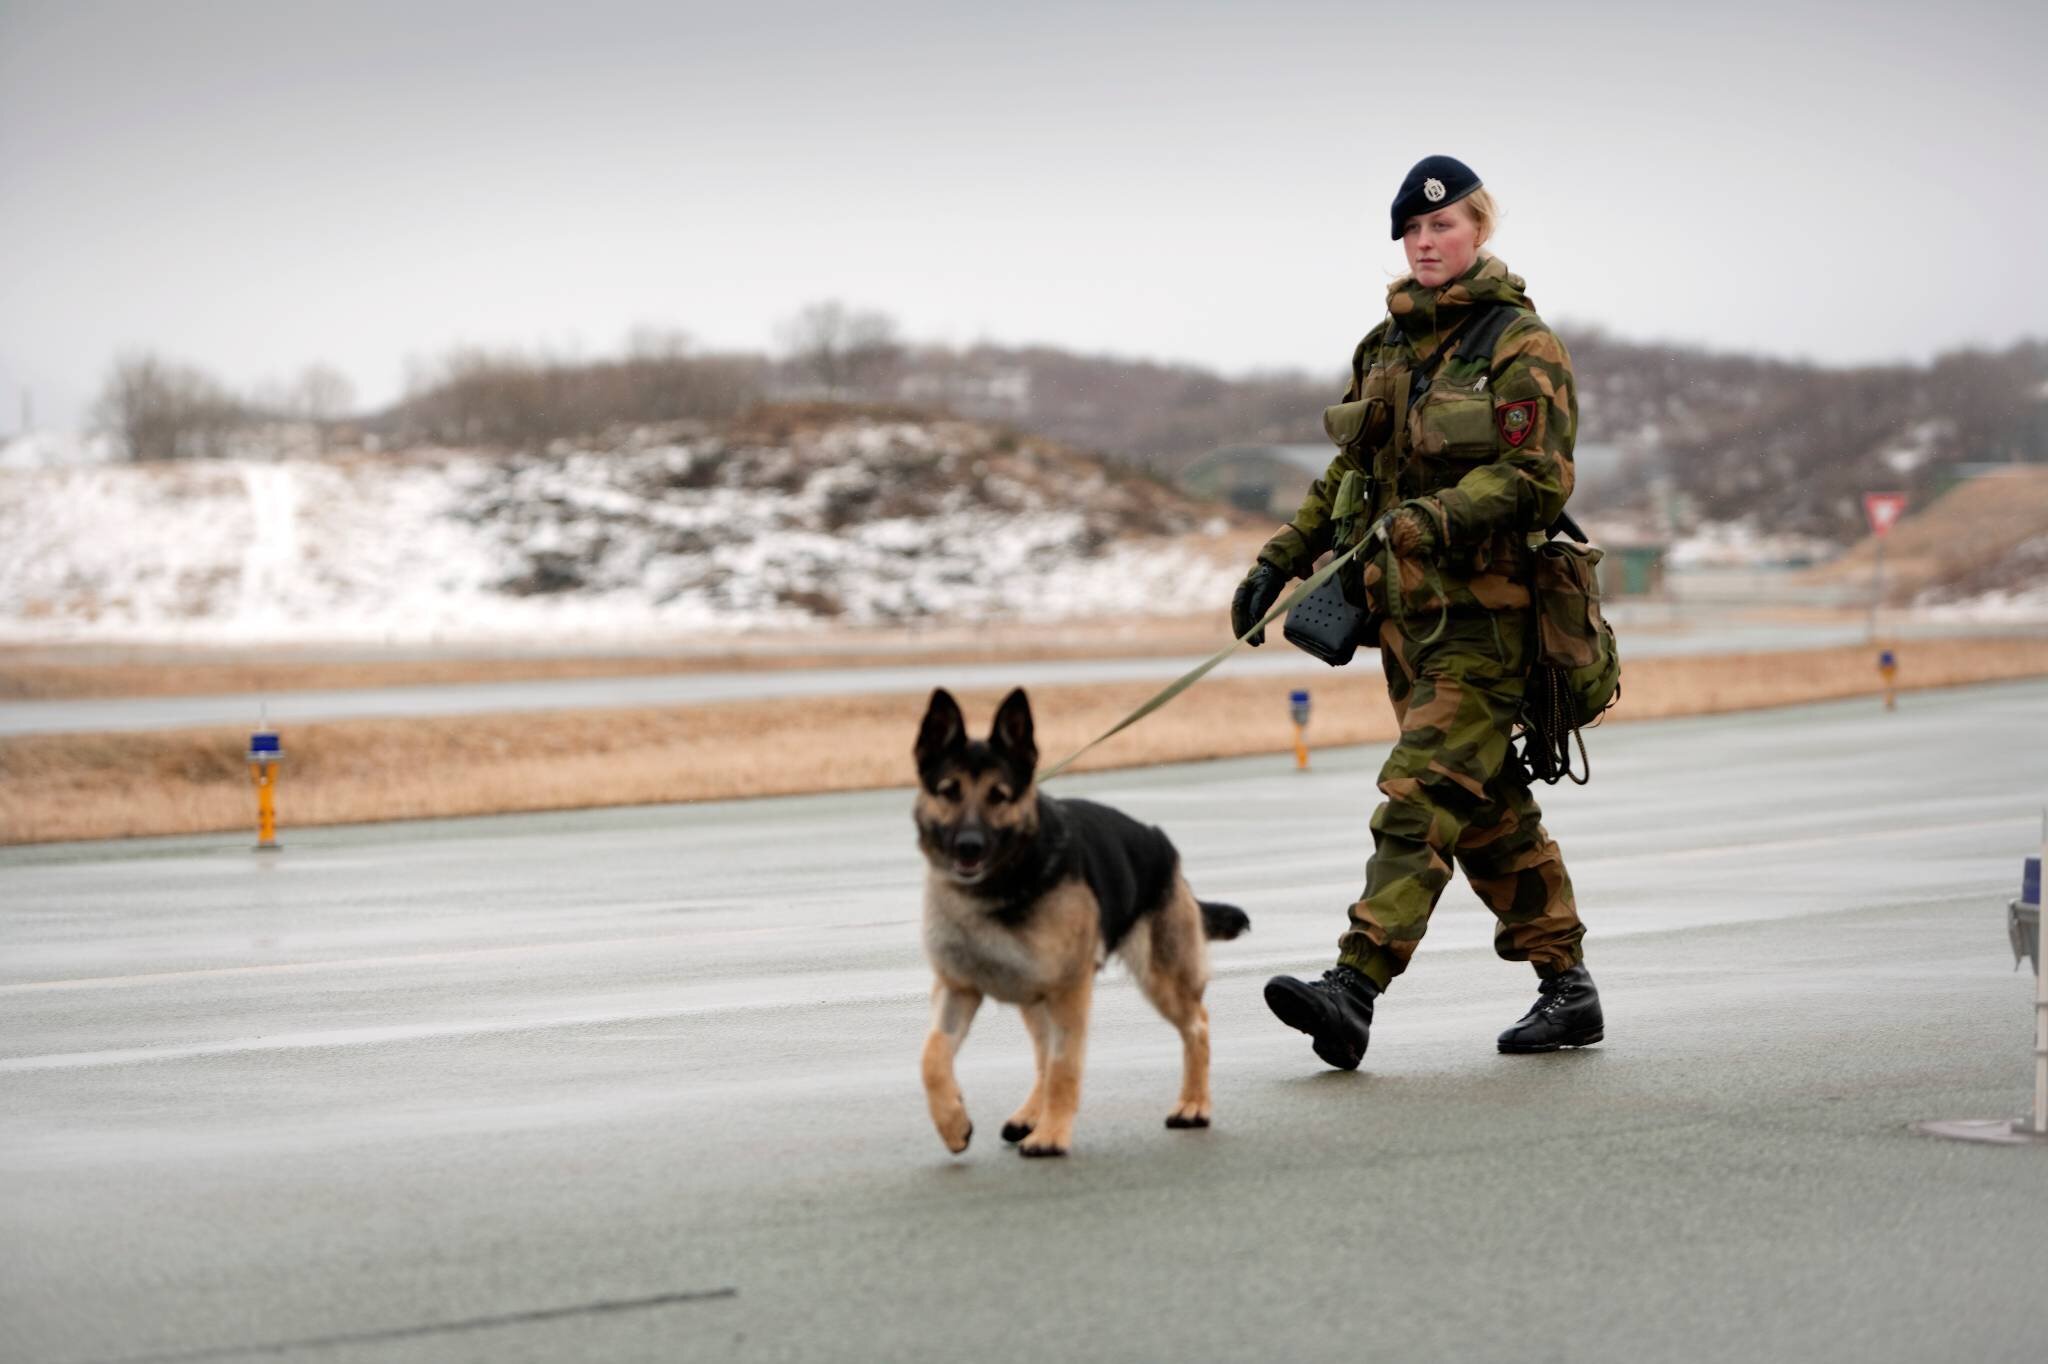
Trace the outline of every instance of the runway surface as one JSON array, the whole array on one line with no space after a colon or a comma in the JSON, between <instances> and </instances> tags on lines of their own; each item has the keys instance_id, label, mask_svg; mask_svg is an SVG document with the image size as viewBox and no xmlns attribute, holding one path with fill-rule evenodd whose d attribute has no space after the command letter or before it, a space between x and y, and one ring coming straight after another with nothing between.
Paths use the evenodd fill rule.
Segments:
<instances>
[{"instance_id":1,"label":"runway surface","mask_svg":"<svg viewBox=\"0 0 2048 1364\"><path fill-rule=\"evenodd\" d=\"M1545 796L1580 893L1609 1041L1584 1053L1502 1058L1491 1040L1533 997L1531 973L1492 956L1488 916L1456 885L1411 971L1383 1001L1365 1068L1333 1074L1263 1012L1258 985L1273 970L1321 970L1360 878L1379 747L1320 753L1309 776L1264 757L1061 780L1055 789L1111 800L1173 833L1199 890L1250 911L1252 936L1213 949L1217 1127L1167 1132L1179 1043L1122 978L1101 985L1074 1156L1026 1163L995 1132L1028 1085L1028 1044L1013 1011L985 1009L961 1061L976 1143L955 1160L930 1131L916 1073L927 1008L907 791L309 831L266 858L225 837L0 850L0 1350L4 1360L703 1360L1220 1359L1811 1360L2038 1359L2048 1347L2048 1151L1947 1144L1909 1133L1915 1119L2016 1117L2029 1101L2032 979L2013 970L2001 923L2048 798L2048 683L1910 695L1892 715L1863 702L1597 730L1593 785Z\"/></svg>"},{"instance_id":2,"label":"runway surface","mask_svg":"<svg viewBox=\"0 0 2048 1364\"><path fill-rule=\"evenodd\" d=\"M206 726L254 726L263 714L273 726L355 718L421 717L546 710L688 705L812 696L926 692L938 681L960 689L1170 680L1201 662L1200 656L1146 657L791 669L761 669L607 677L166 697L58 699L0 704L0 735L133 731ZM1707 612L1675 623L1663 607L1627 612L1626 656L1632 658L1826 648L1859 643L1867 637L1862 622L1818 625L1756 622ZM1274 640L1274 646L1241 651L1224 666L1232 673L1295 674L1317 669L1313 659ZM1950 623L1893 626L1893 637L2039 634L2041 626Z\"/></svg>"}]
</instances>

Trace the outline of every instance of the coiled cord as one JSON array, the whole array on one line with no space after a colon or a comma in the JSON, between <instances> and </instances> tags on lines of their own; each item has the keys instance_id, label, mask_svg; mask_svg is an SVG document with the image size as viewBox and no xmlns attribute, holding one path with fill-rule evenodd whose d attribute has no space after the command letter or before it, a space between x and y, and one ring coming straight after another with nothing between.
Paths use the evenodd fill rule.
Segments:
<instances>
[{"instance_id":1,"label":"coiled cord","mask_svg":"<svg viewBox=\"0 0 2048 1364\"><path fill-rule=\"evenodd\" d=\"M1590 780L1590 766L1564 669L1554 665L1537 665L1529 676L1519 717L1520 733L1523 743L1520 758L1531 779L1554 785L1565 777L1582 786ZM1573 766L1573 746L1577 747L1577 771Z\"/></svg>"}]
</instances>

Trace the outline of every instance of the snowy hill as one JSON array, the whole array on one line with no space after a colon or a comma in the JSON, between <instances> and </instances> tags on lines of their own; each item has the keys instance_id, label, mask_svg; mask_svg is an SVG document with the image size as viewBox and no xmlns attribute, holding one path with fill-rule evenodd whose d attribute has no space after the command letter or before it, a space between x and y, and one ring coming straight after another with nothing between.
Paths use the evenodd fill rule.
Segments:
<instances>
[{"instance_id":1,"label":"snowy hill","mask_svg":"<svg viewBox=\"0 0 2048 1364\"><path fill-rule=\"evenodd\" d=\"M61 431L36 431L0 438L0 469L33 469L109 463L118 456L117 442L104 434Z\"/></svg>"},{"instance_id":2,"label":"snowy hill","mask_svg":"<svg viewBox=\"0 0 2048 1364\"><path fill-rule=\"evenodd\" d=\"M458 450L332 460L202 461L0 472L0 639L193 642L344 641L391 643L636 640L703 630L944 620L1035 619L1221 608L1239 571L1202 553L1201 534L1223 531L1225 513L1057 445L968 423L772 409L749 426L687 436L648 430L620 440L517 457Z\"/></svg>"}]
</instances>

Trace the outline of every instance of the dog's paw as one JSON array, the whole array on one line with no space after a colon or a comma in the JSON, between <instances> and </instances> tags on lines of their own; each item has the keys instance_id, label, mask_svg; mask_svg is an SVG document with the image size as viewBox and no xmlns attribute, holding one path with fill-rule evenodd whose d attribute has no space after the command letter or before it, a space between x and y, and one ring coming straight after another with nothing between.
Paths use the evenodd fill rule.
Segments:
<instances>
[{"instance_id":1,"label":"dog's paw","mask_svg":"<svg viewBox=\"0 0 2048 1364\"><path fill-rule=\"evenodd\" d=\"M939 1123L938 1133L949 1152L957 1155L967 1150L973 1134L973 1126L962 1111L957 1121Z\"/></svg>"},{"instance_id":2,"label":"dog's paw","mask_svg":"<svg viewBox=\"0 0 2048 1364\"><path fill-rule=\"evenodd\" d=\"M1031 1140L1027 1139L1018 1146L1020 1156L1028 1158L1066 1157L1069 1149L1067 1145L1041 1140Z\"/></svg>"},{"instance_id":3,"label":"dog's paw","mask_svg":"<svg viewBox=\"0 0 2048 1364\"><path fill-rule=\"evenodd\" d=\"M1211 1125L1211 1111L1208 1105L1189 1102L1181 1105L1165 1119L1165 1127L1178 1130L1205 1129Z\"/></svg>"},{"instance_id":4,"label":"dog's paw","mask_svg":"<svg viewBox=\"0 0 2048 1364\"><path fill-rule=\"evenodd\" d=\"M1013 1119L1005 1123L1001 1131L1001 1138L1008 1143L1019 1143L1034 1130L1034 1124Z\"/></svg>"}]
</instances>

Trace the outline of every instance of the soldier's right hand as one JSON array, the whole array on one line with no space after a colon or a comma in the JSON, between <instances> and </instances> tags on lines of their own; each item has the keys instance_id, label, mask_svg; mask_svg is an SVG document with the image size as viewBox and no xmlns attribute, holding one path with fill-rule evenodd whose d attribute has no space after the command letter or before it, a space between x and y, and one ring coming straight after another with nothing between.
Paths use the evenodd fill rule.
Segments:
<instances>
[{"instance_id":1,"label":"soldier's right hand","mask_svg":"<svg viewBox=\"0 0 2048 1364\"><path fill-rule=\"evenodd\" d=\"M1255 564L1234 592L1231 608L1232 633L1254 647L1262 646L1265 636L1263 628L1247 637L1246 632L1261 621L1286 588L1290 576L1283 570L1262 560Z\"/></svg>"}]
</instances>

